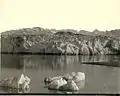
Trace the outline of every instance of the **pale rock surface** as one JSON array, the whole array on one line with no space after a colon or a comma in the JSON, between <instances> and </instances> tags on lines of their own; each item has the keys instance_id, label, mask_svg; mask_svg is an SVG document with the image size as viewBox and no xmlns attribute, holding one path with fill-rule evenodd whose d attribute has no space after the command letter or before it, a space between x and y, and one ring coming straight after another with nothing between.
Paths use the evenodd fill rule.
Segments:
<instances>
[{"instance_id":1,"label":"pale rock surface","mask_svg":"<svg viewBox=\"0 0 120 96\"><path fill-rule=\"evenodd\" d=\"M66 83L68 84L66 84L61 87L60 86L60 90L67 91L78 91L79 89L79 88L73 80L71 80Z\"/></svg>"},{"instance_id":2,"label":"pale rock surface","mask_svg":"<svg viewBox=\"0 0 120 96\"><path fill-rule=\"evenodd\" d=\"M62 79L54 80L48 85L48 89L58 89L62 86L68 83L67 82L67 81L61 78Z\"/></svg>"},{"instance_id":3,"label":"pale rock surface","mask_svg":"<svg viewBox=\"0 0 120 96\"><path fill-rule=\"evenodd\" d=\"M85 74L82 72L77 72L75 76L74 76L72 80L76 82L83 80L85 80Z\"/></svg>"}]
</instances>

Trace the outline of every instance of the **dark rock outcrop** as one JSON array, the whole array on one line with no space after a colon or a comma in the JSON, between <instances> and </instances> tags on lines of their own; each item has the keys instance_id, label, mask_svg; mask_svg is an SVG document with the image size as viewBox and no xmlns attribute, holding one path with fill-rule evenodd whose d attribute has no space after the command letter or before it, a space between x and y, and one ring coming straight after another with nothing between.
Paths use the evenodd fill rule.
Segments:
<instances>
[{"instance_id":1,"label":"dark rock outcrop","mask_svg":"<svg viewBox=\"0 0 120 96\"><path fill-rule=\"evenodd\" d=\"M17 89L19 92L20 90L26 92L24 91L29 91L27 90L31 88L29 86L31 79L30 81L30 77L29 79L28 77L23 75L22 73L21 76L11 77L9 77L5 79L0 81L0 87L10 89Z\"/></svg>"},{"instance_id":2,"label":"dark rock outcrop","mask_svg":"<svg viewBox=\"0 0 120 96\"><path fill-rule=\"evenodd\" d=\"M5 53L20 53L18 52L25 53L33 53L52 54L70 54L74 55L83 54L91 55L108 54L120 54L120 31L119 29L103 32L98 31L100 30L95 30L92 32L90 32L82 30L79 32L72 30L61 30L45 29L37 27L33 27L35 28L26 28L18 30L14 30L8 31L1 33L1 52ZM72 32L73 31L75 32Z\"/></svg>"},{"instance_id":3,"label":"dark rock outcrop","mask_svg":"<svg viewBox=\"0 0 120 96\"><path fill-rule=\"evenodd\" d=\"M52 32L46 29L41 28L37 27L33 27L35 28L27 28L16 30L7 31L2 33L1 36L1 52L9 52L7 53L11 52L15 53L20 52L27 52L29 49L30 48L33 46L35 46L38 42L42 42L46 40L44 39L47 39L52 33Z\"/></svg>"}]
</instances>

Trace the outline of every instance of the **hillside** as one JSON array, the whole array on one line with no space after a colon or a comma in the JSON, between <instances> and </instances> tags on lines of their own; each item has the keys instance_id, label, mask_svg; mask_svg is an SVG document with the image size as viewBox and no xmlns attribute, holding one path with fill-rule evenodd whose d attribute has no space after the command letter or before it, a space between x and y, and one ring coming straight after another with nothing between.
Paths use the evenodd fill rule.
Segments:
<instances>
[{"instance_id":1,"label":"hillside","mask_svg":"<svg viewBox=\"0 0 120 96\"><path fill-rule=\"evenodd\" d=\"M20 53L18 52L25 53L32 53L51 54L70 54L74 55L81 54L91 55L110 54L120 54L120 29L113 30L104 32L103 31L95 30L92 32L86 31L84 30L78 31L71 29L64 29L59 30L51 29L46 29L38 27L35 27L31 28L27 28L16 30L12 30L4 32L1 33L1 52L4 53Z\"/></svg>"}]
</instances>

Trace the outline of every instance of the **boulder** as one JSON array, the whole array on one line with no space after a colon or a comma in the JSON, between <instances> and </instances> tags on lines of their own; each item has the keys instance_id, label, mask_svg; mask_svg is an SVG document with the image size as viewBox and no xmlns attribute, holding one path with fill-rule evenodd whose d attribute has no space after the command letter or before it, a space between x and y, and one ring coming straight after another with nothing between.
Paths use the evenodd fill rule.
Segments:
<instances>
[{"instance_id":1,"label":"boulder","mask_svg":"<svg viewBox=\"0 0 120 96\"><path fill-rule=\"evenodd\" d=\"M58 79L52 81L48 86L48 89L54 89L52 90L58 89L62 86L68 83L67 82L65 79L62 78L60 79L56 80Z\"/></svg>"},{"instance_id":2,"label":"boulder","mask_svg":"<svg viewBox=\"0 0 120 96\"><path fill-rule=\"evenodd\" d=\"M51 80L59 80L63 77L61 76L58 76L51 78Z\"/></svg>"},{"instance_id":3,"label":"boulder","mask_svg":"<svg viewBox=\"0 0 120 96\"><path fill-rule=\"evenodd\" d=\"M46 76L44 80L45 84L49 84L50 83L54 80L58 80L62 78L62 76L58 76L57 77L53 77L53 78L50 77L46 78Z\"/></svg>"},{"instance_id":4,"label":"boulder","mask_svg":"<svg viewBox=\"0 0 120 96\"><path fill-rule=\"evenodd\" d=\"M73 78L76 74L75 72L70 72L72 73L68 73L63 76L64 79L67 80L72 80Z\"/></svg>"},{"instance_id":5,"label":"boulder","mask_svg":"<svg viewBox=\"0 0 120 96\"><path fill-rule=\"evenodd\" d=\"M22 73L20 77L9 77L1 81L0 82L0 86L2 87L13 88L25 90L25 89L29 89L29 85L31 80L30 81L30 77L29 79L28 77L23 75Z\"/></svg>"},{"instance_id":6,"label":"boulder","mask_svg":"<svg viewBox=\"0 0 120 96\"><path fill-rule=\"evenodd\" d=\"M82 81L75 82L79 89L79 90L83 88L85 84L85 80L80 80Z\"/></svg>"},{"instance_id":7,"label":"boulder","mask_svg":"<svg viewBox=\"0 0 120 96\"><path fill-rule=\"evenodd\" d=\"M69 80L67 83L67 84L64 85L59 88L59 90L66 91L78 91L79 89L79 88L73 80Z\"/></svg>"},{"instance_id":8,"label":"boulder","mask_svg":"<svg viewBox=\"0 0 120 96\"><path fill-rule=\"evenodd\" d=\"M71 72L69 73L68 73L62 76L54 77L53 78L49 77L49 82L47 86L48 89L54 89L64 91L77 91L82 88L84 87L85 79L85 74L82 72Z\"/></svg>"},{"instance_id":9,"label":"boulder","mask_svg":"<svg viewBox=\"0 0 120 96\"><path fill-rule=\"evenodd\" d=\"M72 80L75 82L78 82L82 80L85 80L85 74L82 72L77 72L75 76L74 76Z\"/></svg>"}]
</instances>

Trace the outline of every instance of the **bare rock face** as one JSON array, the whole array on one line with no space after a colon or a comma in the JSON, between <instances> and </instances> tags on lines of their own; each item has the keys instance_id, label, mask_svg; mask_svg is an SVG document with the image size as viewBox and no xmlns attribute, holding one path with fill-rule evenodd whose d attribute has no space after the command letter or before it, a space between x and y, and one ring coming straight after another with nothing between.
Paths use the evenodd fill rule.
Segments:
<instances>
[{"instance_id":1,"label":"bare rock face","mask_svg":"<svg viewBox=\"0 0 120 96\"><path fill-rule=\"evenodd\" d=\"M80 54L88 54L89 56L90 52L88 46L89 45L87 45L84 43L83 42L80 52Z\"/></svg>"},{"instance_id":2,"label":"bare rock face","mask_svg":"<svg viewBox=\"0 0 120 96\"><path fill-rule=\"evenodd\" d=\"M8 31L1 33L1 52L16 53L22 52L23 53L33 53L52 54L59 54L76 55L80 54L87 55L92 55L111 54L120 54L120 30L115 30L104 32L103 31L100 35L98 30L94 32L91 33L93 34L89 34L89 32L87 32L84 34L82 33L86 31L80 32L72 32L64 30L58 31L54 30L54 33L53 30L45 29L37 27L33 27L35 28L26 28L18 30L14 30Z\"/></svg>"},{"instance_id":3,"label":"bare rock face","mask_svg":"<svg viewBox=\"0 0 120 96\"><path fill-rule=\"evenodd\" d=\"M48 38L48 35L49 37L52 33L48 30L46 28L46 30L42 28L36 27L32 27L34 28L27 28L16 30L7 31L2 33L1 34L1 52L13 53L26 52L32 47L36 45L38 43L43 41Z\"/></svg>"},{"instance_id":4,"label":"bare rock face","mask_svg":"<svg viewBox=\"0 0 120 96\"><path fill-rule=\"evenodd\" d=\"M75 46L75 45L68 42L63 43L65 42L53 42L51 43L45 47L45 53L52 53L56 54L54 53L63 54L77 54L75 55L79 54L79 47Z\"/></svg>"},{"instance_id":5,"label":"bare rock face","mask_svg":"<svg viewBox=\"0 0 120 96\"><path fill-rule=\"evenodd\" d=\"M75 55L79 54L79 47L78 47L75 45L70 43L66 45L66 54L77 54Z\"/></svg>"}]
</instances>

